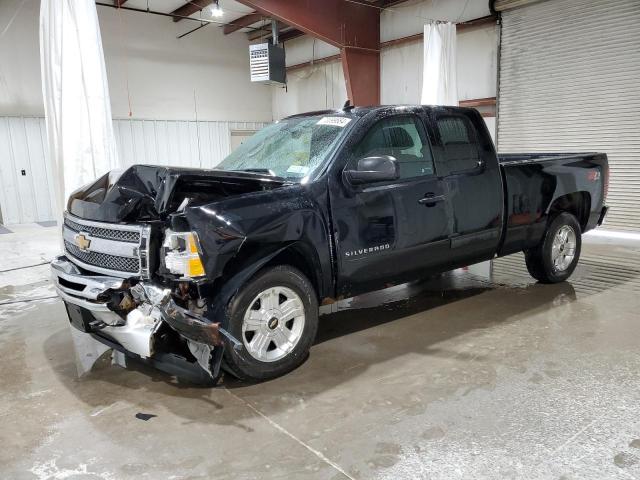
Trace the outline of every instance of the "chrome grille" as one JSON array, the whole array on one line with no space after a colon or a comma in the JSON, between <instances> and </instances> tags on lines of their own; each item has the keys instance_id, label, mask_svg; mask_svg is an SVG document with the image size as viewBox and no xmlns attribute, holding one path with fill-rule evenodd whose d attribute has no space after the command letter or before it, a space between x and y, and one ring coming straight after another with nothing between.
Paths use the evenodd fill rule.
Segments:
<instances>
[{"instance_id":1,"label":"chrome grille","mask_svg":"<svg viewBox=\"0 0 640 480\"><path fill-rule=\"evenodd\" d=\"M65 241L65 247L68 253L87 264L100 267L104 269L122 272L129 272L136 275L140 269L140 263L139 259L124 257L89 251L87 252L81 250L77 247L69 242Z\"/></svg>"},{"instance_id":2,"label":"chrome grille","mask_svg":"<svg viewBox=\"0 0 640 480\"><path fill-rule=\"evenodd\" d=\"M89 234L94 237L127 242L134 243L140 243L140 232L136 231L122 230L101 227L89 225L82 225L68 218L65 218L64 223L65 225L76 232L84 232Z\"/></svg>"},{"instance_id":3,"label":"chrome grille","mask_svg":"<svg viewBox=\"0 0 640 480\"><path fill-rule=\"evenodd\" d=\"M69 214L65 214L63 229L63 237L66 255L70 261L87 270L108 275L126 278L134 276L150 278L148 256L150 233L150 227L143 225L133 225L113 224L86 220Z\"/></svg>"}]
</instances>

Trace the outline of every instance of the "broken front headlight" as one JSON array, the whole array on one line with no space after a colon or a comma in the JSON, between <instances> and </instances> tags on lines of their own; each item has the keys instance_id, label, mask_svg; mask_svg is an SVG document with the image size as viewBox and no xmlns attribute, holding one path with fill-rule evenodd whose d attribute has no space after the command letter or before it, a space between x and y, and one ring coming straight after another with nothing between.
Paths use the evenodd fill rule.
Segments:
<instances>
[{"instance_id":1,"label":"broken front headlight","mask_svg":"<svg viewBox=\"0 0 640 480\"><path fill-rule=\"evenodd\" d=\"M193 232L174 232L170 230L166 230L163 244L164 260L164 265L169 272L179 275L183 278L195 279L205 276L204 267L200 255L200 249L197 234Z\"/></svg>"}]
</instances>

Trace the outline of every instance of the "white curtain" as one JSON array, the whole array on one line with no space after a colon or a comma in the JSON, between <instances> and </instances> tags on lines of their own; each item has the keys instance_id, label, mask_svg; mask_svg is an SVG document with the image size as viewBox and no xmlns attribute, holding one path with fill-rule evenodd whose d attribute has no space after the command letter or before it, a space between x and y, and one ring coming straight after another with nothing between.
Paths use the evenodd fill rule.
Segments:
<instances>
[{"instance_id":1,"label":"white curtain","mask_svg":"<svg viewBox=\"0 0 640 480\"><path fill-rule=\"evenodd\" d=\"M431 23L424 26L424 54L423 81L421 103L425 105L447 105L458 106L456 66L456 26L452 23Z\"/></svg>"},{"instance_id":2,"label":"white curtain","mask_svg":"<svg viewBox=\"0 0 640 480\"><path fill-rule=\"evenodd\" d=\"M117 150L114 139L109 94L99 24L94 0L41 0L40 15L40 45L42 84L49 149L55 180L54 195L59 214L64 207L65 200L72 191L118 166Z\"/></svg>"}]
</instances>

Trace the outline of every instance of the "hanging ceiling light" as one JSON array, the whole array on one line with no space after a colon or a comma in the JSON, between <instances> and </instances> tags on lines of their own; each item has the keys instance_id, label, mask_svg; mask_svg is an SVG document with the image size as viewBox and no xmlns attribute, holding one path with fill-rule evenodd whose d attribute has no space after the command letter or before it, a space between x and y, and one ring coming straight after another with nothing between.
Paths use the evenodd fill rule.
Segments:
<instances>
[{"instance_id":1,"label":"hanging ceiling light","mask_svg":"<svg viewBox=\"0 0 640 480\"><path fill-rule=\"evenodd\" d=\"M219 0L215 0L215 1L211 7L211 16L217 18L221 17L225 14L219 4Z\"/></svg>"}]
</instances>

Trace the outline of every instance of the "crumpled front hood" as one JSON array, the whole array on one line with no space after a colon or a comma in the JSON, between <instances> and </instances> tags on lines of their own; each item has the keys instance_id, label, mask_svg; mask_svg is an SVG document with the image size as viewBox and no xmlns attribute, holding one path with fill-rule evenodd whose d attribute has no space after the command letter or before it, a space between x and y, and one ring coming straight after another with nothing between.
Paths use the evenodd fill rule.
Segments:
<instances>
[{"instance_id":1,"label":"crumpled front hood","mask_svg":"<svg viewBox=\"0 0 640 480\"><path fill-rule=\"evenodd\" d=\"M177 210L186 198L191 206L245 193L272 189L284 185L282 180L265 175L217 170L194 169L144 165L134 165L126 170L119 176L107 173L94 182L75 191L69 198L67 209L72 215L91 220L117 223L162 220Z\"/></svg>"}]
</instances>

